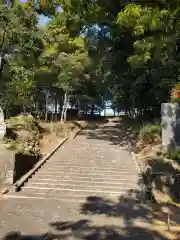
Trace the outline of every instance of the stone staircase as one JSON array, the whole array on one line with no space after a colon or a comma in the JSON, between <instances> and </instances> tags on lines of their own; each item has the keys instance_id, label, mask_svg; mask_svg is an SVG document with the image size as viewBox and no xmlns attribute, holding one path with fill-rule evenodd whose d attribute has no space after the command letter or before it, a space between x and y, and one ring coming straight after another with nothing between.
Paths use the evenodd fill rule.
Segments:
<instances>
[{"instance_id":1,"label":"stone staircase","mask_svg":"<svg viewBox=\"0 0 180 240\"><path fill-rule=\"evenodd\" d=\"M68 142L55 153L24 185L20 191L15 193L10 192L4 197L11 198L37 198L51 200L49 199L76 201L84 201L89 196L93 196L104 197L116 200L121 196L126 194L131 190L138 188L138 173L136 168L132 161L131 157L127 150L122 149L116 145L112 145L107 141L91 139L87 139L87 135L79 135L77 138Z\"/></svg>"},{"instance_id":2,"label":"stone staircase","mask_svg":"<svg viewBox=\"0 0 180 240\"><path fill-rule=\"evenodd\" d=\"M0 219L0 238L12 231L17 231L22 233L24 237L22 240L33 239L42 240L46 236L51 240L60 239L64 240L89 239L97 240L104 239L122 239L126 240L145 239L153 240L161 238L152 238L154 232L150 231L152 227L152 217L149 208L140 203L135 197L139 188L139 172L136 168L128 151L124 149L119 145L99 134L99 129L97 129L94 138L88 131L84 131L73 140L67 142L27 181L19 192L10 192L4 195L0 205L1 212ZM115 137L114 129L111 129L112 133Z\"/></svg>"}]
</instances>

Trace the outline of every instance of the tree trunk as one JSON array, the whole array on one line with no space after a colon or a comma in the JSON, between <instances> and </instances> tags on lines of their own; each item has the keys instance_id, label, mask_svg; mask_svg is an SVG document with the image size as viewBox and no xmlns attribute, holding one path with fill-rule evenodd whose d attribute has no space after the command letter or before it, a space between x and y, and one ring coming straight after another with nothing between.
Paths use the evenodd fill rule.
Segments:
<instances>
[{"instance_id":1,"label":"tree trunk","mask_svg":"<svg viewBox=\"0 0 180 240\"><path fill-rule=\"evenodd\" d=\"M61 123L64 119L64 115L66 106L67 98L67 91L65 91L64 96L64 100L61 114Z\"/></svg>"},{"instance_id":2,"label":"tree trunk","mask_svg":"<svg viewBox=\"0 0 180 240\"><path fill-rule=\"evenodd\" d=\"M52 103L51 116L51 122L53 122L54 118L54 113L55 103L54 99L52 99Z\"/></svg>"},{"instance_id":3,"label":"tree trunk","mask_svg":"<svg viewBox=\"0 0 180 240\"><path fill-rule=\"evenodd\" d=\"M45 122L47 122L48 118L48 113L46 109L45 111Z\"/></svg>"},{"instance_id":4,"label":"tree trunk","mask_svg":"<svg viewBox=\"0 0 180 240\"><path fill-rule=\"evenodd\" d=\"M95 107L93 103L91 110L91 115L95 115L94 114Z\"/></svg>"},{"instance_id":5,"label":"tree trunk","mask_svg":"<svg viewBox=\"0 0 180 240\"><path fill-rule=\"evenodd\" d=\"M57 121L57 107L58 103L57 105L57 99L55 97L55 104L54 102L55 106L55 121Z\"/></svg>"},{"instance_id":6,"label":"tree trunk","mask_svg":"<svg viewBox=\"0 0 180 240\"><path fill-rule=\"evenodd\" d=\"M25 116L26 114L26 107L27 106L23 105L23 112Z\"/></svg>"},{"instance_id":7,"label":"tree trunk","mask_svg":"<svg viewBox=\"0 0 180 240\"><path fill-rule=\"evenodd\" d=\"M66 100L66 104L64 114L64 121L68 120L67 119L67 112L69 100L69 98L67 94Z\"/></svg>"},{"instance_id":8,"label":"tree trunk","mask_svg":"<svg viewBox=\"0 0 180 240\"><path fill-rule=\"evenodd\" d=\"M53 122L53 114L54 116L53 111L52 109L51 116L51 122Z\"/></svg>"},{"instance_id":9,"label":"tree trunk","mask_svg":"<svg viewBox=\"0 0 180 240\"><path fill-rule=\"evenodd\" d=\"M46 92L45 103L45 123L48 119L48 111L47 107L48 103L48 94Z\"/></svg>"},{"instance_id":10,"label":"tree trunk","mask_svg":"<svg viewBox=\"0 0 180 240\"><path fill-rule=\"evenodd\" d=\"M9 110L10 109L6 108L6 112L5 116L6 114L6 119L10 118L9 117Z\"/></svg>"},{"instance_id":11,"label":"tree trunk","mask_svg":"<svg viewBox=\"0 0 180 240\"><path fill-rule=\"evenodd\" d=\"M37 102L38 101L34 100L34 104L35 112L37 112Z\"/></svg>"}]
</instances>

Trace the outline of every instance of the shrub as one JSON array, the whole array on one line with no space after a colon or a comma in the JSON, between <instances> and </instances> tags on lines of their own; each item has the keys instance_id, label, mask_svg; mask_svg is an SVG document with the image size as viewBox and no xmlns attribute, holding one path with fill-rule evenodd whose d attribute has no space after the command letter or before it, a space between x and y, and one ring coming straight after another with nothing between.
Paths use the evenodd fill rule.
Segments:
<instances>
[{"instance_id":1,"label":"shrub","mask_svg":"<svg viewBox=\"0 0 180 240\"><path fill-rule=\"evenodd\" d=\"M7 122L8 126L11 128L17 130L15 131L23 130L21 129L29 131L35 130L38 130L37 124L35 118L33 116L29 115L28 116L18 115L20 116L10 118Z\"/></svg>"},{"instance_id":2,"label":"shrub","mask_svg":"<svg viewBox=\"0 0 180 240\"><path fill-rule=\"evenodd\" d=\"M177 148L169 148L165 154L164 155L169 159L175 160L179 162L180 162L180 147L175 147Z\"/></svg>"},{"instance_id":3,"label":"shrub","mask_svg":"<svg viewBox=\"0 0 180 240\"><path fill-rule=\"evenodd\" d=\"M150 143L155 142L160 140L161 129L161 125L159 124L150 124L143 126L140 131L140 135L139 133L140 139L141 139L146 143Z\"/></svg>"},{"instance_id":4,"label":"shrub","mask_svg":"<svg viewBox=\"0 0 180 240\"><path fill-rule=\"evenodd\" d=\"M41 131L42 133L41 127L33 116L29 115L28 116L18 115L20 116L10 118L7 122L8 128L9 129L17 136L13 138L11 135L13 134L7 134L6 138L7 148L11 150L13 150L17 153L20 153L26 155L40 156L40 147Z\"/></svg>"},{"instance_id":5,"label":"shrub","mask_svg":"<svg viewBox=\"0 0 180 240\"><path fill-rule=\"evenodd\" d=\"M28 137L22 140L21 143L17 149L17 153L20 153L24 155L39 156L41 155L40 148L40 143L39 138L38 136L34 136L32 137Z\"/></svg>"}]
</instances>

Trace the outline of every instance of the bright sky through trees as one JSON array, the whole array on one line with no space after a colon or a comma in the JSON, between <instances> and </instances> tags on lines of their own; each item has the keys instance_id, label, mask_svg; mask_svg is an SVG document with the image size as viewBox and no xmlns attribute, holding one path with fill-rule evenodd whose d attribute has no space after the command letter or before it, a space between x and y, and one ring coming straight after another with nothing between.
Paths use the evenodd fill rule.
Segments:
<instances>
[{"instance_id":1,"label":"bright sky through trees","mask_svg":"<svg viewBox=\"0 0 180 240\"><path fill-rule=\"evenodd\" d=\"M39 24L47 24L49 22L50 18L46 17L48 16L40 15L39 20ZM57 5L56 8L60 13L62 10L61 6ZM28 1L26 0L18 0L22 3L26 3Z\"/></svg>"}]
</instances>

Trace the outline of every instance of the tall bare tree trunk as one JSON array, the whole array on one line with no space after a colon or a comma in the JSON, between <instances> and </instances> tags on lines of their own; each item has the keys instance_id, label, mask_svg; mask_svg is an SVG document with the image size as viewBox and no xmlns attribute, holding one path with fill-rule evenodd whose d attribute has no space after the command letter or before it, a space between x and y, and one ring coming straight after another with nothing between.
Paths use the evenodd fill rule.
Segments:
<instances>
[{"instance_id":1,"label":"tall bare tree trunk","mask_svg":"<svg viewBox=\"0 0 180 240\"><path fill-rule=\"evenodd\" d=\"M55 103L54 101L55 109L55 121L57 121L57 107L58 103L57 105L58 101L57 103L57 98L55 98Z\"/></svg>"},{"instance_id":2,"label":"tall bare tree trunk","mask_svg":"<svg viewBox=\"0 0 180 240\"><path fill-rule=\"evenodd\" d=\"M23 105L23 112L25 116L26 114L26 107L27 106Z\"/></svg>"},{"instance_id":3,"label":"tall bare tree trunk","mask_svg":"<svg viewBox=\"0 0 180 240\"><path fill-rule=\"evenodd\" d=\"M47 104L47 98L46 96L45 109L45 123L47 121L48 117Z\"/></svg>"},{"instance_id":4,"label":"tall bare tree trunk","mask_svg":"<svg viewBox=\"0 0 180 240\"><path fill-rule=\"evenodd\" d=\"M6 108L6 112L5 116L6 114L6 119L10 118L9 117L9 110L10 109Z\"/></svg>"},{"instance_id":5,"label":"tall bare tree trunk","mask_svg":"<svg viewBox=\"0 0 180 240\"><path fill-rule=\"evenodd\" d=\"M66 102L64 114L64 121L68 120L67 119L67 112L69 100L69 96L67 94L66 101Z\"/></svg>"},{"instance_id":6,"label":"tall bare tree trunk","mask_svg":"<svg viewBox=\"0 0 180 240\"><path fill-rule=\"evenodd\" d=\"M64 100L61 114L61 123L64 119L64 115L66 107L67 99L67 89L64 94Z\"/></svg>"},{"instance_id":7,"label":"tall bare tree trunk","mask_svg":"<svg viewBox=\"0 0 180 240\"><path fill-rule=\"evenodd\" d=\"M51 122L53 122L53 116L54 114L52 109L51 114Z\"/></svg>"}]
</instances>

